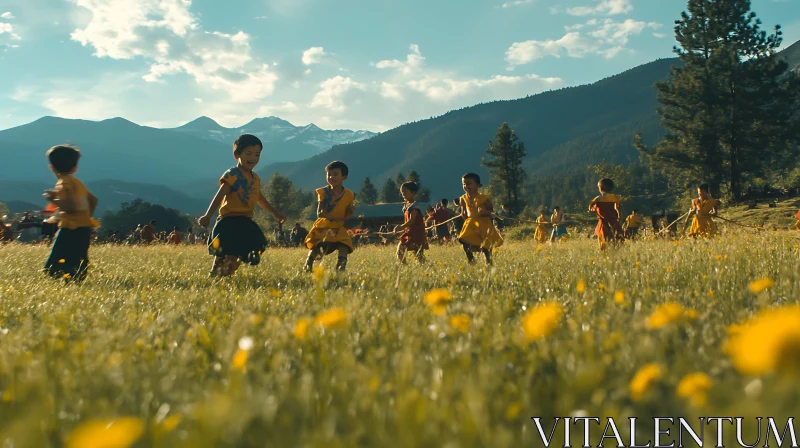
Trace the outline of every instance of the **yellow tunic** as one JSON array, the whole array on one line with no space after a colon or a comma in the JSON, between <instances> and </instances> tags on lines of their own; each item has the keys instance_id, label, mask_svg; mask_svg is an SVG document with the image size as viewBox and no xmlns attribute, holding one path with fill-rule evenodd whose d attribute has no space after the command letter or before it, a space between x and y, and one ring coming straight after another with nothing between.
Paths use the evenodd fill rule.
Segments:
<instances>
[{"instance_id":1,"label":"yellow tunic","mask_svg":"<svg viewBox=\"0 0 800 448\"><path fill-rule=\"evenodd\" d=\"M348 232L344 227L344 220L348 207L353 205L355 196L352 191L345 189L341 197L334 198L332 189L328 186L316 190L319 202L322 206L324 211L332 214L332 217L337 221L331 221L325 218L320 218L316 220L311 230L305 240L305 245L310 249L312 249L322 242L333 243L341 243L348 247L350 252L354 251L352 240Z\"/></svg>"},{"instance_id":2,"label":"yellow tunic","mask_svg":"<svg viewBox=\"0 0 800 448\"><path fill-rule=\"evenodd\" d=\"M689 237L711 237L717 234L717 227L711 216L711 211L718 205L718 201L714 199L708 199L704 200L700 199L694 199L692 202L692 211L694 214L691 227L689 233Z\"/></svg>"},{"instance_id":3,"label":"yellow tunic","mask_svg":"<svg viewBox=\"0 0 800 448\"><path fill-rule=\"evenodd\" d=\"M254 210L260 196L260 177L254 172L247 173L237 167L233 167L224 173L220 179L220 184L228 184L231 188L231 192L224 197L219 212L219 217L232 216L246 216L252 218Z\"/></svg>"},{"instance_id":4,"label":"yellow tunic","mask_svg":"<svg viewBox=\"0 0 800 448\"><path fill-rule=\"evenodd\" d=\"M641 223L641 221L638 216L639 215L629 215L626 219L626 224L628 228L635 228L633 229L640 227Z\"/></svg>"},{"instance_id":5,"label":"yellow tunic","mask_svg":"<svg viewBox=\"0 0 800 448\"><path fill-rule=\"evenodd\" d=\"M469 244L475 248L486 249L492 249L502 246L503 240L500 234L493 224L491 216L479 216L478 208L484 208L490 200L489 195L479 194L471 199L465 194L459 199L459 203L467 213L467 217L463 225L460 233L458 239L463 243Z\"/></svg>"},{"instance_id":6,"label":"yellow tunic","mask_svg":"<svg viewBox=\"0 0 800 448\"><path fill-rule=\"evenodd\" d=\"M552 226L548 223L545 217L539 216L536 221L537 223L537 227L534 236L535 240L540 243L544 243L548 241L551 235Z\"/></svg>"},{"instance_id":7,"label":"yellow tunic","mask_svg":"<svg viewBox=\"0 0 800 448\"><path fill-rule=\"evenodd\" d=\"M89 199L89 192L82 182L72 175L67 174L61 176L55 186L56 197L60 200L70 200L74 205L75 211L69 213L60 211L58 215L59 221L59 227L73 230L82 227L99 227L99 223L91 217L91 211Z\"/></svg>"}]
</instances>

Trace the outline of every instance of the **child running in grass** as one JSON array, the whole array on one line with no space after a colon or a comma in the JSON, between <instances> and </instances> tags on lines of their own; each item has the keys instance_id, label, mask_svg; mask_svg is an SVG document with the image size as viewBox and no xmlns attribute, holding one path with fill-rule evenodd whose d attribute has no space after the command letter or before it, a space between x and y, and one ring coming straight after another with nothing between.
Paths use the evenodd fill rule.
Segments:
<instances>
[{"instance_id":1,"label":"child running in grass","mask_svg":"<svg viewBox=\"0 0 800 448\"><path fill-rule=\"evenodd\" d=\"M465 194L458 199L462 210L463 225L457 239L462 245L469 263L473 265L475 261L473 253L479 251L483 253L488 265L492 265L492 249L502 246L503 240L499 232L492 223L493 207L490 197L478 192L481 186L479 174L474 173L467 173L462 178L462 184Z\"/></svg>"},{"instance_id":2,"label":"child running in grass","mask_svg":"<svg viewBox=\"0 0 800 448\"><path fill-rule=\"evenodd\" d=\"M795 227L799 232L800 230L800 210L798 210L797 215L796 213L795 217L797 220L797 222L795 223Z\"/></svg>"},{"instance_id":3,"label":"child running in grass","mask_svg":"<svg viewBox=\"0 0 800 448\"><path fill-rule=\"evenodd\" d=\"M333 161L325 167L328 186L316 190L318 198L317 219L305 240L305 244L310 250L304 267L305 271L311 271L315 260L331 253L338 252L336 269L341 271L346 268L348 256L354 249L352 239L344 227L345 223L355 211L354 204L355 195L352 191L343 187L343 182L347 179L349 172L347 165L340 161Z\"/></svg>"},{"instance_id":4,"label":"child running in grass","mask_svg":"<svg viewBox=\"0 0 800 448\"><path fill-rule=\"evenodd\" d=\"M687 223L691 219L691 226L688 236L694 238L702 237L705 238L710 238L716 235L717 231L717 227L712 217L717 213L720 201L711 197L708 184L702 184L698 186L698 198L693 199L691 209L686 221Z\"/></svg>"},{"instance_id":5,"label":"child running in grass","mask_svg":"<svg viewBox=\"0 0 800 448\"><path fill-rule=\"evenodd\" d=\"M54 189L46 191L43 196L58 209L59 229L44 267L45 272L52 277L63 277L80 282L85 278L89 262L88 251L93 231L100 225L92 217L98 201L74 175L78 168L78 164L81 154L78 148L66 145L59 145L51 148L46 153L50 168L58 179Z\"/></svg>"},{"instance_id":6,"label":"child running in grass","mask_svg":"<svg viewBox=\"0 0 800 448\"><path fill-rule=\"evenodd\" d=\"M600 195L593 199L589 205L589 211L595 213L598 218L598 223L595 230L595 234L598 238L599 244L601 250L606 250L608 243L615 243L623 237L623 231L620 224L620 199L615 195L611 193L614 188L614 182L608 178L602 178L598 183L598 188Z\"/></svg>"},{"instance_id":7,"label":"child running in grass","mask_svg":"<svg viewBox=\"0 0 800 448\"><path fill-rule=\"evenodd\" d=\"M639 229L642 223L640 216L635 208L630 215L625 219L625 236L630 239L633 239L637 237Z\"/></svg>"},{"instance_id":8,"label":"child running in grass","mask_svg":"<svg viewBox=\"0 0 800 448\"><path fill-rule=\"evenodd\" d=\"M252 220L255 206L259 205L271 213L281 222L285 221L283 215L271 206L261 192L259 176L253 171L259 161L263 146L261 141L255 135L243 134L236 139L233 145L233 154L238 164L226 171L219 180L220 186L207 211L198 221L200 226L208 228L212 215L219 209L219 216L208 239L209 254L215 256L210 276L231 276L243 261L255 266L260 263L260 257L268 245L262 229Z\"/></svg>"},{"instance_id":9,"label":"child running in grass","mask_svg":"<svg viewBox=\"0 0 800 448\"><path fill-rule=\"evenodd\" d=\"M546 214L547 212L545 208L542 208L536 220L537 227L535 231L534 238L537 242L542 243L547 242L551 233L551 229L550 222Z\"/></svg>"},{"instance_id":10,"label":"child running in grass","mask_svg":"<svg viewBox=\"0 0 800 448\"><path fill-rule=\"evenodd\" d=\"M403 208L404 218L404 223L394 228L395 232L403 231L400 237L397 252L397 256L400 262L405 262L405 252L410 251L415 253L416 259L420 262L425 262L424 251L429 249L423 215L416 201L416 197L419 187L417 183L409 181L402 184L400 189L401 195L406 203Z\"/></svg>"}]
</instances>

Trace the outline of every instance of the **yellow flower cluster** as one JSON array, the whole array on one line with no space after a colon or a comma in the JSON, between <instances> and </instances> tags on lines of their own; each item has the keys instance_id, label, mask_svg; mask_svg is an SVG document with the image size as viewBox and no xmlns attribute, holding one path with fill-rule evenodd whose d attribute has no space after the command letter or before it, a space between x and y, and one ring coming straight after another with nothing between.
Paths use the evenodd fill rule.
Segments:
<instances>
[{"instance_id":1,"label":"yellow flower cluster","mask_svg":"<svg viewBox=\"0 0 800 448\"><path fill-rule=\"evenodd\" d=\"M653 383L661 377L661 369L659 365L654 363L650 363L639 369L630 382L629 387L631 398L635 401L640 401L645 395Z\"/></svg>"},{"instance_id":2,"label":"yellow flower cluster","mask_svg":"<svg viewBox=\"0 0 800 448\"><path fill-rule=\"evenodd\" d=\"M698 314L696 310L689 308L685 308L681 305L677 303L667 303L665 304L659 305L647 319L647 327L651 329L660 329L670 324L684 321L688 319L694 319L698 317Z\"/></svg>"},{"instance_id":3,"label":"yellow flower cluster","mask_svg":"<svg viewBox=\"0 0 800 448\"><path fill-rule=\"evenodd\" d=\"M563 310L560 304L556 302L547 302L536 306L532 309L522 318L521 322L524 335L527 342L532 342L547 336L553 332L559 325L562 319L563 314Z\"/></svg>"},{"instance_id":4,"label":"yellow flower cluster","mask_svg":"<svg viewBox=\"0 0 800 448\"><path fill-rule=\"evenodd\" d=\"M734 367L743 374L756 376L774 372L800 374L800 305L791 305L762 311L758 315L740 325L733 325L728 328L729 337L722 350L731 357Z\"/></svg>"},{"instance_id":5,"label":"yellow flower cluster","mask_svg":"<svg viewBox=\"0 0 800 448\"><path fill-rule=\"evenodd\" d=\"M452 295L448 290L440 288L435 288L425 294L424 298L424 302L430 306L433 314L438 315L442 315L445 313L447 305L452 301Z\"/></svg>"}]
</instances>

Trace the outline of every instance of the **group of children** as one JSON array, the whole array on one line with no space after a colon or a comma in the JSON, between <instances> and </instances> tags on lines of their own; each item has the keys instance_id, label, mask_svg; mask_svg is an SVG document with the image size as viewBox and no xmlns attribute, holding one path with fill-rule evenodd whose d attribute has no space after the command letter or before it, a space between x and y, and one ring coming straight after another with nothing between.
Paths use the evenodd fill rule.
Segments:
<instances>
[{"instance_id":1,"label":"group of children","mask_svg":"<svg viewBox=\"0 0 800 448\"><path fill-rule=\"evenodd\" d=\"M208 251L214 257L211 276L228 276L233 274L243 262L256 266L268 244L264 234L252 218L256 204L273 214L280 223L285 221L284 216L270 204L261 192L261 180L254 171L263 149L262 142L254 135L245 134L238 137L233 144L233 155L238 163L219 178L219 188L204 215L196 221L203 227L208 227L215 212L220 212L208 239ZM54 189L46 191L44 195L59 211L59 230L44 269L51 276L71 277L80 280L85 276L88 263L88 248L92 231L99 225L92 217L98 201L74 175L77 170L80 151L73 146L59 145L48 150L47 155L51 168L58 180ZM349 253L355 249L344 223L355 213L355 194L342 186L349 174L348 166L338 160L325 166L327 186L316 190L318 200L317 219L303 242L309 250L304 267L306 271L312 271L314 262L328 254L337 253L336 270L345 270ZM463 224L457 237L470 264L475 262L475 253L482 253L487 264L492 264L492 251L503 245L503 238L493 223L494 209L490 196L480 193L481 182L479 174L468 173L462 176L462 187L465 194L456 200ZM395 227L393 234L400 234L396 257L403 263L409 250L422 262L428 246L424 215L416 201L419 185L414 182L405 182L399 187L404 203L404 223ZM598 221L595 232L602 250L626 236L621 224L620 198L612 193L615 185L611 179L603 178L598 183L599 195L590 202L589 211L596 214ZM714 236L717 227L712 218L717 212L719 201L710 197L708 185L701 185L688 215L692 222L690 236ZM566 235L566 220L560 207L556 207L548 222L544 212L537 219L536 240L541 241L560 239ZM641 223L635 211L626 220L627 234L635 233ZM800 211L797 226L800 231Z\"/></svg>"}]
</instances>

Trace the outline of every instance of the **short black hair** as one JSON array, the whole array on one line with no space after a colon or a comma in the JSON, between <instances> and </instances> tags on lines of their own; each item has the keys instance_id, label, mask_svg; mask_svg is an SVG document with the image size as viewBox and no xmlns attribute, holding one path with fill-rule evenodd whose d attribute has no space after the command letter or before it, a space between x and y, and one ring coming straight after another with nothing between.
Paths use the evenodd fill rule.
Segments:
<instances>
[{"instance_id":1,"label":"short black hair","mask_svg":"<svg viewBox=\"0 0 800 448\"><path fill-rule=\"evenodd\" d=\"M637 209L633 209L632 212L633 213L638 213L638 210Z\"/></svg>"},{"instance_id":2,"label":"short black hair","mask_svg":"<svg viewBox=\"0 0 800 448\"><path fill-rule=\"evenodd\" d=\"M556 206L554 207L553 208L554 211L558 211L562 208L560 206Z\"/></svg>"},{"instance_id":3,"label":"short black hair","mask_svg":"<svg viewBox=\"0 0 800 448\"><path fill-rule=\"evenodd\" d=\"M177 231L175 232L179 231L179 230L178 226L174 226L173 231Z\"/></svg>"},{"instance_id":4,"label":"short black hair","mask_svg":"<svg viewBox=\"0 0 800 448\"><path fill-rule=\"evenodd\" d=\"M152 225L156 225L157 220L156 222L156 220L151 220L150 223Z\"/></svg>"},{"instance_id":5,"label":"short black hair","mask_svg":"<svg viewBox=\"0 0 800 448\"><path fill-rule=\"evenodd\" d=\"M441 198L441 204L446 207L448 204L448 200L447 198L443 198L442 200Z\"/></svg>"},{"instance_id":6,"label":"short black hair","mask_svg":"<svg viewBox=\"0 0 800 448\"><path fill-rule=\"evenodd\" d=\"M479 175L475 173L470 172L465 174L462 177L463 180L471 179L475 181L479 186L482 185L480 180L480 176Z\"/></svg>"},{"instance_id":7,"label":"short black hair","mask_svg":"<svg viewBox=\"0 0 800 448\"><path fill-rule=\"evenodd\" d=\"M234 155L238 155L242 153L246 148L253 146L258 146L263 150L263 145L260 139L254 135L248 134L242 134L234 140L233 149Z\"/></svg>"},{"instance_id":8,"label":"short black hair","mask_svg":"<svg viewBox=\"0 0 800 448\"><path fill-rule=\"evenodd\" d=\"M327 173L328 172L331 171L335 169L339 169L342 175L346 177L349 173L349 170L346 164L342 162L337 160L332 162L327 165L325 169Z\"/></svg>"},{"instance_id":9,"label":"short black hair","mask_svg":"<svg viewBox=\"0 0 800 448\"><path fill-rule=\"evenodd\" d=\"M187 230L188 233L190 233L194 230L193 229L192 227L188 227Z\"/></svg>"},{"instance_id":10,"label":"short black hair","mask_svg":"<svg viewBox=\"0 0 800 448\"><path fill-rule=\"evenodd\" d=\"M608 178L603 178L598 182L598 186L602 192L609 192L613 191L614 187L614 181Z\"/></svg>"},{"instance_id":11,"label":"short black hair","mask_svg":"<svg viewBox=\"0 0 800 448\"><path fill-rule=\"evenodd\" d=\"M705 183L698 185L698 189L708 192L710 187L709 188L709 184Z\"/></svg>"},{"instance_id":12,"label":"short black hair","mask_svg":"<svg viewBox=\"0 0 800 448\"><path fill-rule=\"evenodd\" d=\"M419 190L419 186L416 182L410 181L406 181L408 182L405 182L401 185L401 189L405 188L412 192L413 193L417 193Z\"/></svg>"},{"instance_id":13,"label":"short black hair","mask_svg":"<svg viewBox=\"0 0 800 448\"><path fill-rule=\"evenodd\" d=\"M58 145L50 148L46 153L49 162L58 173L68 173L74 169L77 165L81 155L80 151L77 147L69 145Z\"/></svg>"}]
</instances>

